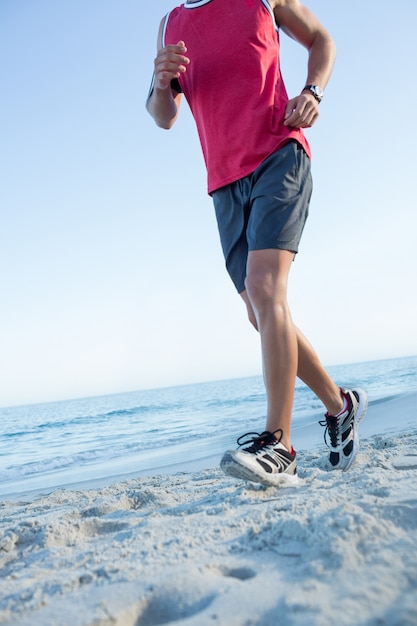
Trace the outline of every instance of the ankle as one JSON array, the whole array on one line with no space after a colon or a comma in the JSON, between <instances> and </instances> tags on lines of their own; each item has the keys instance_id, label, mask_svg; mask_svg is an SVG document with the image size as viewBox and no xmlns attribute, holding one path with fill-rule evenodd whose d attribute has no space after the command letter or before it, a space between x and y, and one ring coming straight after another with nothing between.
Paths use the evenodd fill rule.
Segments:
<instances>
[{"instance_id":1,"label":"ankle","mask_svg":"<svg viewBox=\"0 0 417 626\"><path fill-rule=\"evenodd\" d=\"M291 453L293 450L292 443L291 445L291 440L288 438L282 437L282 438L279 442L284 446L287 451Z\"/></svg>"},{"instance_id":2,"label":"ankle","mask_svg":"<svg viewBox=\"0 0 417 626\"><path fill-rule=\"evenodd\" d=\"M293 450L292 446L290 437L286 435L284 431L280 428L279 429L273 430L269 430L272 434L277 442L281 443L286 449L289 453ZM268 431L268 427L266 430Z\"/></svg>"},{"instance_id":3,"label":"ankle","mask_svg":"<svg viewBox=\"0 0 417 626\"><path fill-rule=\"evenodd\" d=\"M339 416L347 407L347 401L340 388L339 393L336 397L335 395L333 402L326 406L327 410L327 415L334 416L332 417Z\"/></svg>"}]
</instances>

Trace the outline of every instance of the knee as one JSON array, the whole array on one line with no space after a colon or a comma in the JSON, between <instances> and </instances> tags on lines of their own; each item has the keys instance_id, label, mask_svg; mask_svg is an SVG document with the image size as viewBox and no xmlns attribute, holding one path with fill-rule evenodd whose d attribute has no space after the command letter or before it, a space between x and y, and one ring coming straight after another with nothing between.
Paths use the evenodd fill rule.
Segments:
<instances>
[{"instance_id":1,"label":"knee","mask_svg":"<svg viewBox=\"0 0 417 626\"><path fill-rule=\"evenodd\" d=\"M255 311L257 311L263 308L270 303L274 295L271 283L265 275L258 272L252 272L247 275L246 280L246 290L250 301Z\"/></svg>"},{"instance_id":2,"label":"knee","mask_svg":"<svg viewBox=\"0 0 417 626\"><path fill-rule=\"evenodd\" d=\"M281 285L279 281L274 281L266 275L257 273L250 273L246 279L246 288L248 296L252 306L252 314L255 321L265 313L273 309L276 315L285 314L288 308L286 296L286 290L284 285ZM253 322L250 316L251 324Z\"/></svg>"}]
</instances>

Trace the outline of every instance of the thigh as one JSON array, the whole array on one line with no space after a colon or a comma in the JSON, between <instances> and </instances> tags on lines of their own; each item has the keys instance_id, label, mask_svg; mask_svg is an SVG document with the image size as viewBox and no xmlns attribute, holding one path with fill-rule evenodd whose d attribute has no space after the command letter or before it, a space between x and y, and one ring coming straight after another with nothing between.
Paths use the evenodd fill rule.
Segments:
<instances>
[{"instance_id":1,"label":"thigh","mask_svg":"<svg viewBox=\"0 0 417 626\"><path fill-rule=\"evenodd\" d=\"M245 288L245 282L248 247L246 232L249 216L250 205L249 200L249 185L247 180L243 179L215 191L212 195L221 243L227 270L238 292L241 293Z\"/></svg>"},{"instance_id":2,"label":"thigh","mask_svg":"<svg viewBox=\"0 0 417 626\"><path fill-rule=\"evenodd\" d=\"M278 249L287 250L296 253L298 249L304 227L307 219L312 188L310 168L310 161L302 148L295 142L291 142L269 157L264 162L254 173L251 195L251 213L247 228L248 250Z\"/></svg>"}]
</instances>

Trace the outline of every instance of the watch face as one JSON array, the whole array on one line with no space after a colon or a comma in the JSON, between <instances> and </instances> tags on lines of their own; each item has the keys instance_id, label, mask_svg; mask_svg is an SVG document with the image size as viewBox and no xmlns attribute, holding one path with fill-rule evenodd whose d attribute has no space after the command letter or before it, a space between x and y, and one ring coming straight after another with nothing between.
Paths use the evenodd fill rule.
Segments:
<instances>
[{"instance_id":1,"label":"watch face","mask_svg":"<svg viewBox=\"0 0 417 626\"><path fill-rule=\"evenodd\" d=\"M316 85L306 85L306 87L304 87L304 90L308 90L314 95L315 99L319 102L321 101L324 95L324 92L322 88Z\"/></svg>"}]
</instances>

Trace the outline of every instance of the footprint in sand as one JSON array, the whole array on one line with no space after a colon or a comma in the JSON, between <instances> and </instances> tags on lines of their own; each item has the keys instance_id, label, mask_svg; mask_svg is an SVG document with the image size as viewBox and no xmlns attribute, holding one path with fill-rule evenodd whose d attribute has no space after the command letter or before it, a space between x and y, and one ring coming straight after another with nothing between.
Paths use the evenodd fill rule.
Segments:
<instances>
[{"instance_id":1,"label":"footprint in sand","mask_svg":"<svg viewBox=\"0 0 417 626\"><path fill-rule=\"evenodd\" d=\"M205 610L211 603L215 597L215 593L207 595L203 594L202 590L198 588L191 589L184 588L181 584L181 589L170 589L166 587L155 589L144 601L142 610L134 626L160 626L174 622L180 619L184 619L189 618Z\"/></svg>"},{"instance_id":2,"label":"footprint in sand","mask_svg":"<svg viewBox=\"0 0 417 626\"><path fill-rule=\"evenodd\" d=\"M143 601L135 626L159 626L176 622L177 620L190 618L202 612L213 603L219 592L219 583L215 581L217 576L227 577L241 581L245 581L253 578L257 575L251 568L243 566L232 567L222 566L207 566L204 573L184 574L174 581L167 581L153 588ZM211 578L210 574L215 574Z\"/></svg>"}]
</instances>

